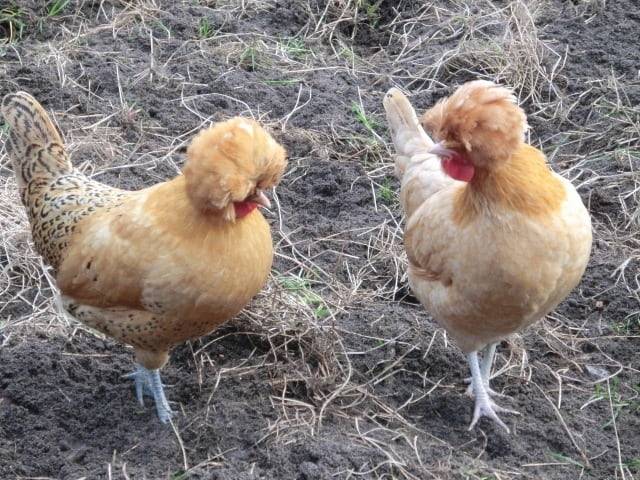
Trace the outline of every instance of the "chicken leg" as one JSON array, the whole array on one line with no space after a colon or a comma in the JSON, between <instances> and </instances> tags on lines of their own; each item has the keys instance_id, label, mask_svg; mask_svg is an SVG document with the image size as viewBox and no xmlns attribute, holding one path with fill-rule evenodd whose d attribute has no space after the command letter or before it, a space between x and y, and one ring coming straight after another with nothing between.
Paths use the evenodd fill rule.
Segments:
<instances>
[{"instance_id":1,"label":"chicken leg","mask_svg":"<svg viewBox=\"0 0 640 480\"><path fill-rule=\"evenodd\" d=\"M481 367L481 372L483 380L487 388L489 387L489 383L491 378L491 370L493 362L495 355L497 344L496 342L492 342L485 347L482 352L483 356Z\"/></svg>"},{"instance_id":2,"label":"chicken leg","mask_svg":"<svg viewBox=\"0 0 640 480\"><path fill-rule=\"evenodd\" d=\"M62 296L62 307L71 315L89 326L109 335L136 343L136 339L130 337L136 330L136 322L143 324L147 318L152 315L148 312L118 308L102 308L81 304L66 296ZM150 352L136 347L137 366L135 371L124 376L134 380L137 400L144 407L143 395L146 394L154 399L158 416L162 423L167 423L171 417L173 413L164 394L164 390L160 376L159 368L147 368L139 362L146 363L150 366L163 365L166 361L168 355L164 352ZM122 319L127 319L130 324L125 326Z\"/></svg>"},{"instance_id":3,"label":"chicken leg","mask_svg":"<svg viewBox=\"0 0 640 480\"><path fill-rule=\"evenodd\" d=\"M494 396L505 398L507 395L497 392L490 388L491 372L498 342L494 342L487 345L482 351L482 360L480 364L480 368L481 374L485 388L488 394L493 397ZM473 395L472 377L465 378L465 383L469 383L469 386L467 390L467 395Z\"/></svg>"},{"instance_id":4,"label":"chicken leg","mask_svg":"<svg viewBox=\"0 0 640 480\"><path fill-rule=\"evenodd\" d=\"M473 418L468 430L471 430L480 418L485 416L493 420L510 433L510 430L504 422L498 417L497 413L509 413L519 415L519 412L501 407L494 402L491 398L491 394L480 367L477 351L468 353L467 358L471 372L471 385L475 398L475 405Z\"/></svg>"},{"instance_id":5,"label":"chicken leg","mask_svg":"<svg viewBox=\"0 0 640 480\"><path fill-rule=\"evenodd\" d=\"M141 406L144 406L144 394L153 398L155 402L157 414L162 423L167 423L170 419L173 413L165 396L162 382L160 376L159 369L155 369L151 370L146 368L138 363L136 370L124 377L134 379L137 399Z\"/></svg>"}]
</instances>

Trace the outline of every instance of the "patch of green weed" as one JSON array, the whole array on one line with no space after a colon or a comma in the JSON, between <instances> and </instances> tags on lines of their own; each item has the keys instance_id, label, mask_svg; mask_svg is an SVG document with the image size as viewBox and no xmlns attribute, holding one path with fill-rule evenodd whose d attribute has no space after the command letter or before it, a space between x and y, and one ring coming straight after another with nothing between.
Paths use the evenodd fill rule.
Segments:
<instances>
[{"instance_id":1,"label":"patch of green weed","mask_svg":"<svg viewBox=\"0 0 640 480\"><path fill-rule=\"evenodd\" d=\"M250 71L255 71L262 65L266 63L264 56L264 54L257 44L251 44L246 46L240 55L239 61L239 65L243 68Z\"/></svg>"},{"instance_id":2,"label":"patch of green weed","mask_svg":"<svg viewBox=\"0 0 640 480\"><path fill-rule=\"evenodd\" d=\"M159 30L163 30L166 34L168 39L169 38L171 37L171 32L170 28L165 25L162 21L158 20L154 22L153 21L153 25L157 27L158 27Z\"/></svg>"},{"instance_id":3,"label":"patch of green weed","mask_svg":"<svg viewBox=\"0 0 640 480\"><path fill-rule=\"evenodd\" d=\"M21 8L14 4L10 6L0 9L0 37L6 38L10 43L21 39L26 25L24 19L24 13Z\"/></svg>"},{"instance_id":4,"label":"patch of green weed","mask_svg":"<svg viewBox=\"0 0 640 480\"><path fill-rule=\"evenodd\" d=\"M264 83L268 85L277 86L283 86L295 84L299 83L303 80L301 79L275 79L271 80L264 80Z\"/></svg>"},{"instance_id":5,"label":"patch of green weed","mask_svg":"<svg viewBox=\"0 0 640 480\"><path fill-rule=\"evenodd\" d=\"M47 6L47 17L54 17L59 15L66 8L70 1L71 0L52 0Z\"/></svg>"},{"instance_id":6,"label":"patch of green weed","mask_svg":"<svg viewBox=\"0 0 640 480\"><path fill-rule=\"evenodd\" d=\"M298 59L303 59L312 53L312 52L306 45L303 39L296 37L288 38L282 42L282 48L285 53L291 58Z\"/></svg>"},{"instance_id":7,"label":"patch of green weed","mask_svg":"<svg viewBox=\"0 0 640 480\"><path fill-rule=\"evenodd\" d=\"M612 328L616 334L625 336L630 335L636 332L640 331L640 312L632 314L628 316L622 321L613 323Z\"/></svg>"},{"instance_id":8,"label":"patch of green weed","mask_svg":"<svg viewBox=\"0 0 640 480\"><path fill-rule=\"evenodd\" d=\"M293 293L304 303L312 309L316 318L321 319L328 317L331 313L321 296L316 293L312 290L308 279L295 276L282 276L278 278L278 283L289 292Z\"/></svg>"},{"instance_id":9,"label":"patch of green weed","mask_svg":"<svg viewBox=\"0 0 640 480\"><path fill-rule=\"evenodd\" d=\"M339 57L347 61L351 64L355 63L357 56L353 49L353 47L348 45L343 42L338 40L340 46L340 50L336 53Z\"/></svg>"},{"instance_id":10,"label":"patch of green weed","mask_svg":"<svg viewBox=\"0 0 640 480\"><path fill-rule=\"evenodd\" d=\"M609 386L605 383L598 383L594 385L594 397L597 399L603 399L610 404L613 410L613 417L600 427L606 429L612 428L614 420L617 422L619 417L624 410L630 411L635 415L640 409L640 401L636 400L626 400L621 392L621 385L619 377L614 377L609 380ZM632 396L633 399L637 398L640 393L640 385L630 388L635 392Z\"/></svg>"},{"instance_id":11,"label":"patch of green weed","mask_svg":"<svg viewBox=\"0 0 640 480\"><path fill-rule=\"evenodd\" d=\"M636 458L634 458L629 460L625 462L623 462L623 465L630 469L631 471L636 472L640 472L640 457Z\"/></svg>"},{"instance_id":12,"label":"patch of green weed","mask_svg":"<svg viewBox=\"0 0 640 480\"><path fill-rule=\"evenodd\" d=\"M582 468L586 468L586 466L582 463L570 457L558 452L550 452L551 457L556 461L576 466Z\"/></svg>"},{"instance_id":13,"label":"patch of green weed","mask_svg":"<svg viewBox=\"0 0 640 480\"><path fill-rule=\"evenodd\" d=\"M382 181L380 186L378 189L378 194L379 198L383 200L386 204L390 205L394 203L396 199L395 191L392 187L391 179L385 177Z\"/></svg>"},{"instance_id":14,"label":"patch of green weed","mask_svg":"<svg viewBox=\"0 0 640 480\"><path fill-rule=\"evenodd\" d=\"M380 128L380 124L373 118L367 115L362 105L356 102L352 102L351 111L355 116L359 123L360 123L368 130L373 134L375 134L376 130Z\"/></svg>"},{"instance_id":15,"label":"patch of green weed","mask_svg":"<svg viewBox=\"0 0 640 480\"><path fill-rule=\"evenodd\" d=\"M210 38L214 35L214 29L208 19L203 17L199 20L197 34L199 39L204 40Z\"/></svg>"},{"instance_id":16,"label":"patch of green weed","mask_svg":"<svg viewBox=\"0 0 640 480\"><path fill-rule=\"evenodd\" d=\"M170 480L185 480L189 477L188 473L182 470L179 470L170 475Z\"/></svg>"},{"instance_id":17,"label":"patch of green weed","mask_svg":"<svg viewBox=\"0 0 640 480\"><path fill-rule=\"evenodd\" d=\"M380 7L382 0L374 2L370 0L358 0L357 6L363 9L367 17L367 21L372 28L376 28L379 26L381 18Z\"/></svg>"}]
</instances>

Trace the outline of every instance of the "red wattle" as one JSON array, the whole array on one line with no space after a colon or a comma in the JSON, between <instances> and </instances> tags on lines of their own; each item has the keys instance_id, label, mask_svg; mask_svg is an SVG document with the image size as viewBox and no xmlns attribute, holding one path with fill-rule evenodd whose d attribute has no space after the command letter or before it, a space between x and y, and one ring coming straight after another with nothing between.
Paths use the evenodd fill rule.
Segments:
<instances>
[{"instance_id":1,"label":"red wattle","mask_svg":"<svg viewBox=\"0 0 640 480\"><path fill-rule=\"evenodd\" d=\"M470 163L466 162L454 157L450 157L442 159L442 166L444 171L451 177L460 181L469 182L473 178L475 171L474 166Z\"/></svg>"},{"instance_id":2,"label":"red wattle","mask_svg":"<svg viewBox=\"0 0 640 480\"><path fill-rule=\"evenodd\" d=\"M258 207L258 203L246 201L244 202L234 202L234 206L236 217L237 219L242 218L249 214Z\"/></svg>"}]
</instances>

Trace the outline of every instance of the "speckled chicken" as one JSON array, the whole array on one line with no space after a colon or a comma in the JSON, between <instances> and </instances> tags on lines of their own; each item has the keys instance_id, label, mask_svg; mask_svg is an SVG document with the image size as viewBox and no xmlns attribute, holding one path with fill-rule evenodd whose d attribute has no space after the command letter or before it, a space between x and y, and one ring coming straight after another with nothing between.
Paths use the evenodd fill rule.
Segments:
<instances>
[{"instance_id":1,"label":"speckled chicken","mask_svg":"<svg viewBox=\"0 0 640 480\"><path fill-rule=\"evenodd\" d=\"M409 262L409 281L416 296L466 354L472 374L471 385L476 403L470 429L484 415L510 431L496 413L503 412L518 413L498 406L493 399L496 394L490 388L491 368L497 342L539 320L556 307L580 281L589 259L592 239L590 216L572 184L549 169L543 153L524 142L526 116L508 89L486 81L474 81L461 86L452 96L439 102L422 117L422 123L440 142L436 145L422 129L411 105L398 89L387 92L384 103L397 154L396 171L401 180L401 201L406 214L405 245ZM481 367L478 358L480 349L484 353Z\"/></svg>"},{"instance_id":2,"label":"speckled chicken","mask_svg":"<svg viewBox=\"0 0 640 480\"><path fill-rule=\"evenodd\" d=\"M160 421L167 422L172 413L163 391L159 370L167 361L170 349L178 343L207 334L238 313L265 284L272 264L273 250L269 226L257 206L270 206L264 191L278 184L286 166L285 150L255 121L238 117L215 125L199 133L189 145L183 175L140 191L123 191L92 180L73 168L67 156L61 136L39 103L26 92L5 96L1 111L10 128L7 150L13 164L22 200L28 213L36 249L53 269L66 309L81 322L133 347L138 365L131 377L135 380L137 398L142 404L144 393L153 396Z\"/></svg>"}]
</instances>

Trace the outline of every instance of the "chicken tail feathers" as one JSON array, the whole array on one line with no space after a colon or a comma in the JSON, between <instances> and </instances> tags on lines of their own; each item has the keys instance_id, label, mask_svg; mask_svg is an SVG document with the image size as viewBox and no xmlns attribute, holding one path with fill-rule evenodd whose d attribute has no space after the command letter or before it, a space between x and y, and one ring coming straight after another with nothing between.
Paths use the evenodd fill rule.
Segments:
<instances>
[{"instance_id":1,"label":"chicken tail feathers","mask_svg":"<svg viewBox=\"0 0 640 480\"><path fill-rule=\"evenodd\" d=\"M6 144L6 149L11 160L18 184L22 188L34 179L49 180L63 174L71 172L72 167L65 150L62 138L54 124L42 106L30 95L24 92L17 92L4 97L1 108L2 115L9 128L9 135Z\"/></svg>"},{"instance_id":2,"label":"chicken tail feathers","mask_svg":"<svg viewBox=\"0 0 640 480\"><path fill-rule=\"evenodd\" d=\"M396 175L401 178L408 163L417 155L423 154L431 148L434 144L431 138L425 133L420 124L416 115L415 111L409 101L399 89L393 88L388 91L383 100L383 104L385 109L388 123L391 133L393 142L397 153L395 159Z\"/></svg>"},{"instance_id":3,"label":"chicken tail feathers","mask_svg":"<svg viewBox=\"0 0 640 480\"><path fill-rule=\"evenodd\" d=\"M419 122L413 107L400 90L391 88L385 96L383 102L396 153L394 157L396 175L401 181L400 200L408 219L430 196L452 184L453 179L444 173L440 159L429 151L434 145L433 140L425 132Z\"/></svg>"}]
</instances>

